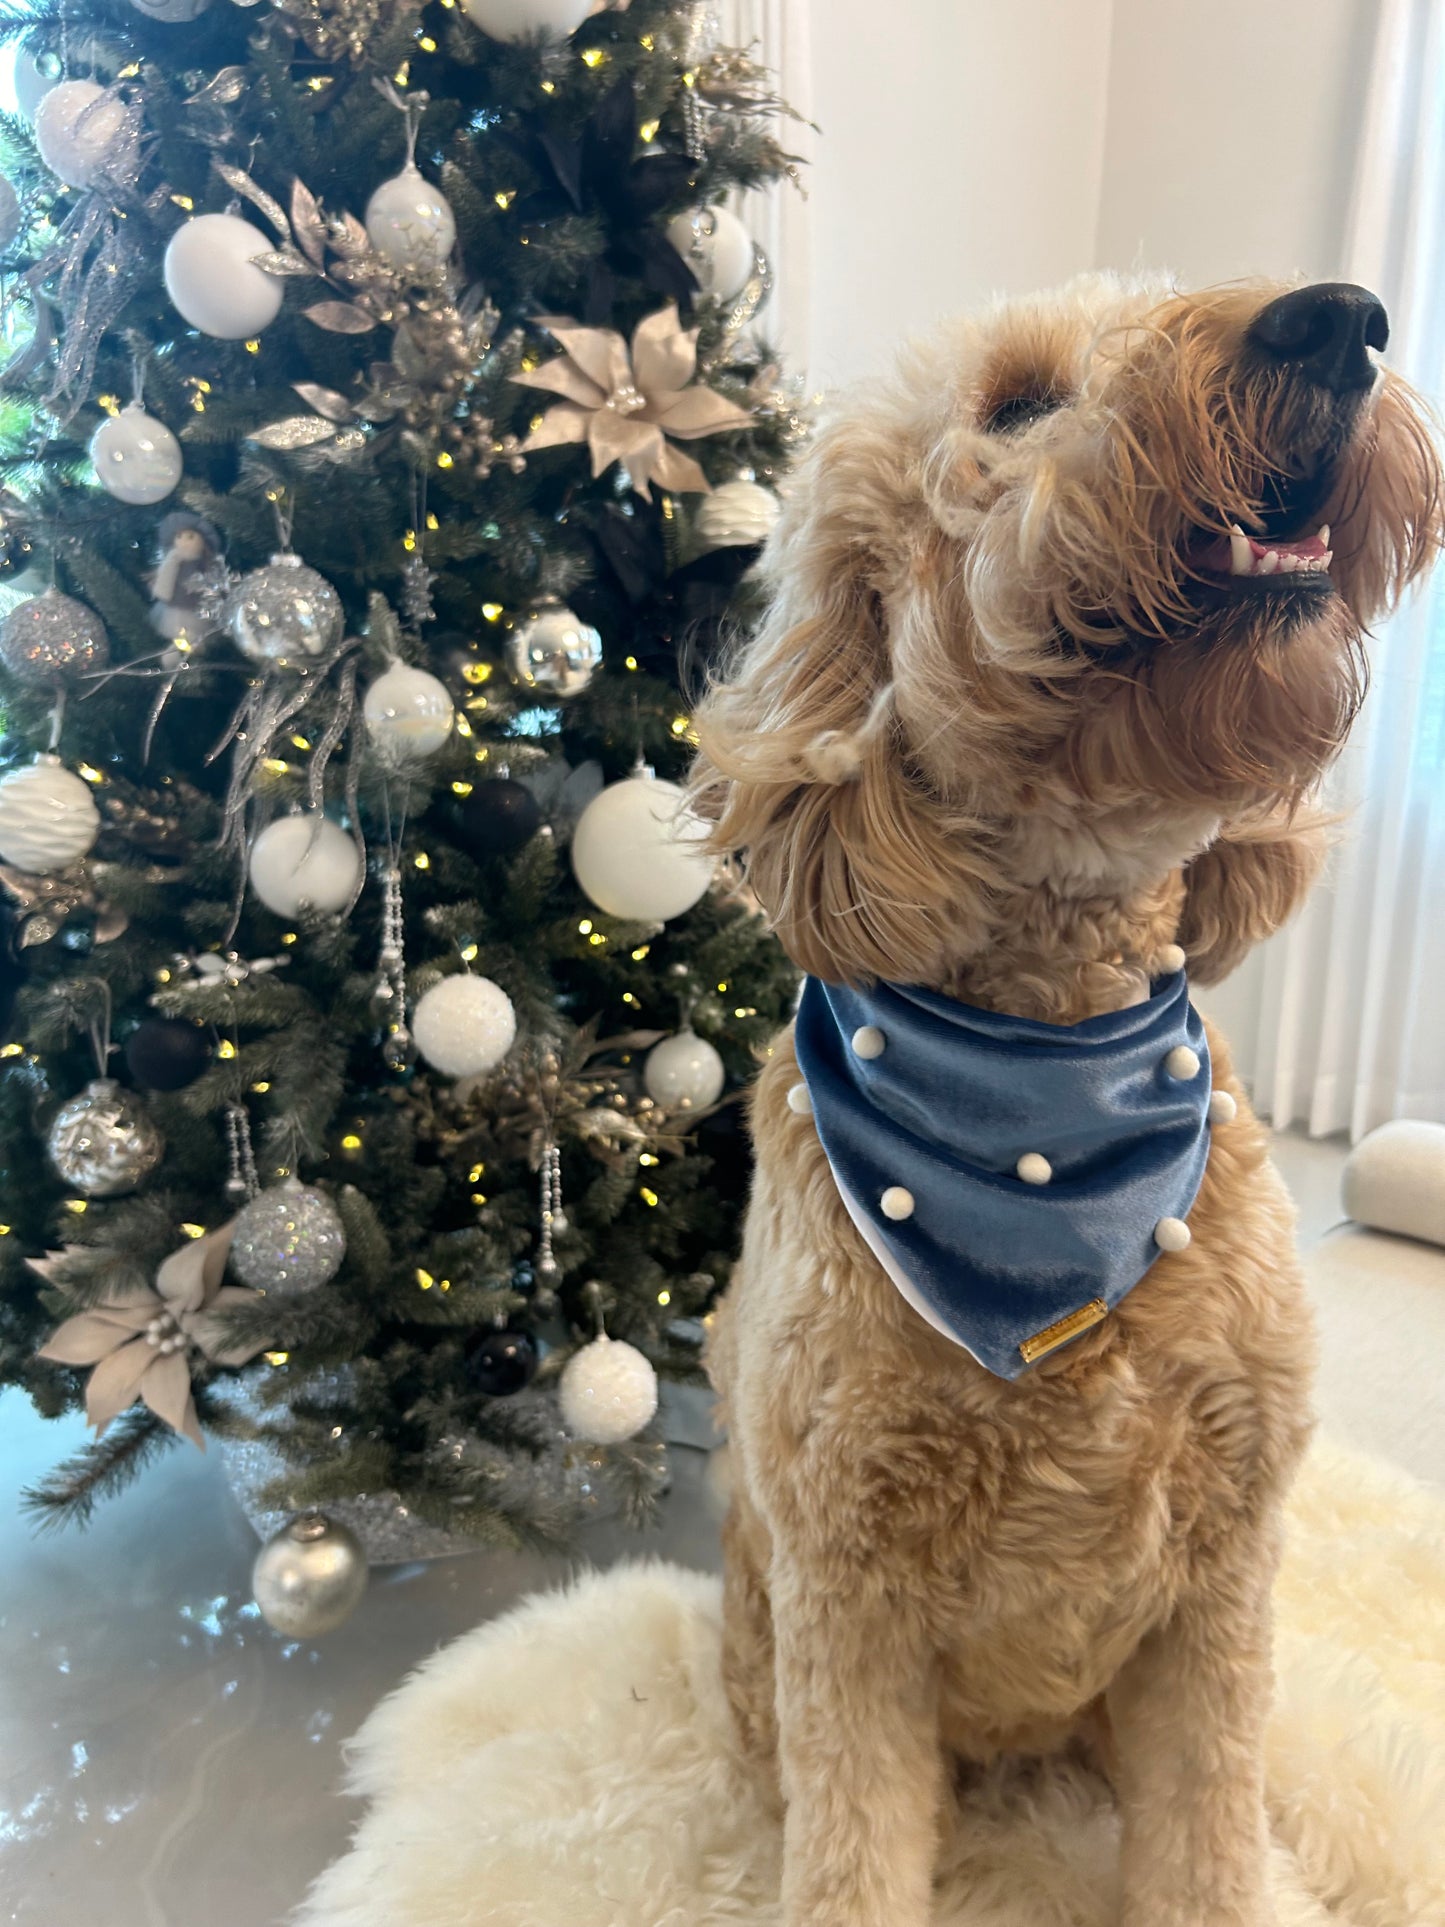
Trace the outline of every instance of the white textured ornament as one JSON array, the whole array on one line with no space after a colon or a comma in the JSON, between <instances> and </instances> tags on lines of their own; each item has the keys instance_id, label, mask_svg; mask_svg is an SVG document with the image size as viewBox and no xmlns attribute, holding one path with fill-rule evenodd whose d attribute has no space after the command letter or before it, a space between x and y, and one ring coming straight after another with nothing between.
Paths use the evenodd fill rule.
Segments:
<instances>
[{"instance_id":1,"label":"white textured ornament","mask_svg":"<svg viewBox=\"0 0 1445 1927\"><path fill-rule=\"evenodd\" d=\"M677 785L648 776L635 776L604 788L582 812L572 839L572 865L578 882L590 901L609 915L657 923L683 914L704 896L713 878L713 859L701 849L708 827L687 809L684 793Z\"/></svg>"},{"instance_id":2,"label":"white textured ornament","mask_svg":"<svg viewBox=\"0 0 1445 1927\"><path fill-rule=\"evenodd\" d=\"M253 662L295 666L324 654L343 638L344 612L336 589L321 575L290 552L274 554L267 564L243 576L227 600L224 615L226 629L243 653Z\"/></svg>"},{"instance_id":3,"label":"white textured ornament","mask_svg":"<svg viewBox=\"0 0 1445 1927\"><path fill-rule=\"evenodd\" d=\"M0 252L7 250L20 233L23 223L23 213L22 204L14 186L7 176L0 175Z\"/></svg>"},{"instance_id":4,"label":"white textured ornament","mask_svg":"<svg viewBox=\"0 0 1445 1927\"><path fill-rule=\"evenodd\" d=\"M603 1335L575 1354L564 1369L559 1385L559 1408L565 1425L576 1438L599 1444L616 1444L635 1436L650 1422L656 1412L658 1400L657 1376L651 1364L634 1346Z\"/></svg>"},{"instance_id":5,"label":"white textured ornament","mask_svg":"<svg viewBox=\"0 0 1445 1927\"><path fill-rule=\"evenodd\" d=\"M309 813L278 818L257 836L250 850L249 876L252 887L265 906L281 917L293 917L306 910L335 915L348 908L362 880L362 857L351 837L329 818Z\"/></svg>"},{"instance_id":6,"label":"white textured ornament","mask_svg":"<svg viewBox=\"0 0 1445 1927\"><path fill-rule=\"evenodd\" d=\"M47 1149L52 1163L63 1182L91 1198L115 1197L132 1191L158 1167L164 1154L164 1138L139 1100L112 1079L98 1078L59 1109L47 1133Z\"/></svg>"},{"instance_id":7,"label":"white textured ornament","mask_svg":"<svg viewBox=\"0 0 1445 1927\"><path fill-rule=\"evenodd\" d=\"M509 671L516 682L564 699L585 691L603 658L601 634L554 597L540 597L508 636L507 653Z\"/></svg>"},{"instance_id":8,"label":"white textured ornament","mask_svg":"<svg viewBox=\"0 0 1445 1927\"><path fill-rule=\"evenodd\" d=\"M154 505L173 492L183 473L181 447L171 430L134 401L98 427L88 447L98 482L115 498L130 505Z\"/></svg>"},{"instance_id":9,"label":"white textured ornament","mask_svg":"<svg viewBox=\"0 0 1445 1927\"><path fill-rule=\"evenodd\" d=\"M43 162L64 184L79 188L95 186L107 175L122 174L134 160L135 140L126 106L117 97L106 98L106 89L93 80L66 80L49 89L39 102L34 121L36 144Z\"/></svg>"},{"instance_id":10,"label":"white textured ornament","mask_svg":"<svg viewBox=\"0 0 1445 1927\"><path fill-rule=\"evenodd\" d=\"M456 238L456 222L449 202L412 164L396 176L381 183L371 195L365 213L365 229L375 249L398 270L425 270L441 266L448 259Z\"/></svg>"},{"instance_id":11,"label":"white textured ornament","mask_svg":"<svg viewBox=\"0 0 1445 1927\"><path fill-rule=\"evenodd\" d=\"M331 1281L341 1265L346 1249L344 1226L334 1205L324 1193L291 1177L261 1192L237 1213L230 1250L231 1270L247 1285L282 1299L304 1296Z\"/></svg>"},{"instance_id":12,"label":"white textured ornament","mask_svg":"<svg viewBox=\"0 0 1445 1927\"><path fill-rule=\"evenodd\" d=\"M209 213L191 217L177 229L166 248L163 271L167 293L183 320L203 333L218 339L243 339L257 335L276 317L282 302L282 281L256 267L254 258L271 251L273 245L264 232L239 216L227 213Z\"/></svg>"},{"instance_id":13,"label":"white textured ornament","mask_svg":"<svg viewBox=\"0 0 1445 1927\"><path fill-rule=\"evenodd\" d=\"M761 545L771 532L781 511L779 499L772 491L753 481L739 479L721 484L702 500L694 516L694 532L699 547L703 552L725 547Z\"/></svg>"},{"instance_id":14,"label":"white textured ornament","mask_svg":"<svg viewBox=\"0 0 1445 1927\"><path fill-rule=\"evenodd\" d=\"M30 766L13 771L0 780L0 859L27 873L39 875L60 871L79 861L92 848L102 824L90 787L52 756L41 756Z\"/></svg>"},{"instance_id":15,"label":"white textured ornament","mask_svg":"<svg viewBox=\"0 0 1445 1927\"><path fill-rule=\"evenodd\" d=\"M60 593L52 584L39 595L16 605L0 624L0 664L19 681L30 684L52 683L93 670L104 669L109 659L109 639L103 621L88 605Z\"/></svg>"},{"instance_id":16,"label":"white textured ornament","mask_svg":"<svg viewBox=\"0 0 1445 1927\"><path fill-rule=\"evenodd\" d=\"M733 300L741 291L754 270L756 249L753 239L737 216L723 206L710 206L680 213L669 223L666 236L696 275L703 293L725 302Z\"/></svg>"},{"instance_id":17,"label":"white textured ornament","mask_svg":"<svg viewBox=\"0 0 1445 1927\"><path fill-rule=\"evenodd\" d=\"M516 1036L516 1014L507 993L487 977L466 973L445 978L427 990L417 1002L412 1016L412 1032L419 1052L433 1068L447 1075L461 1077L481 1075L499 1066L511 1048Z\"/></svg>"},{"instance_id":18,"label":"white textured ornament","mask_svg":"<svg viewBox=\"0 0 1445 1927\"><path fill-rule=\"evenodd\" d=\"M462 0L463 10L476 26L492 38L507 41L518 41L544 33L553 38L563 38L573 33L594 9L594 0Z\"/></svg>"},{"instance_id":19,"label":"white textured ornament","mask_svg":"<svg viewBox=\"0 0 1445 1927\"><path fill-rule=\"evenodd\" d=\"M395 765L420 761L442 747L451 732L455 709L444 685L426 670L395 661L367 690L363 702L363 715L370 738L383 759Z\"/></svg>"},{"instance_id":20,"label":"white textured ornament","mask_svg":"<svg viewBox=\"0 0 1445 1927\"><path fill-rule=\"evenodd\" d=\"M311 1639L337 1629L352 1614L367 1588L368 1566L360 1541L348 1527L317 1509L299 1514L260 1549L251 1571L255 1603L272 1629L289 1638Z\"/></svg>"},{"instance_id":21,"label":"white textured ornament","mask_svg":"<svg viewBox=\"0 0 1445 1927\"><path fill-rule=\"evenodd\" d=\"M712 1044L687 1027L675 1035L661 1041L649 1051L644 1068L644 1082L647 1093L660 1106L669 1111L703 1110L717 1101L725 1084L725 1070L722 1058Z\"/></svg>"}]
</instances>

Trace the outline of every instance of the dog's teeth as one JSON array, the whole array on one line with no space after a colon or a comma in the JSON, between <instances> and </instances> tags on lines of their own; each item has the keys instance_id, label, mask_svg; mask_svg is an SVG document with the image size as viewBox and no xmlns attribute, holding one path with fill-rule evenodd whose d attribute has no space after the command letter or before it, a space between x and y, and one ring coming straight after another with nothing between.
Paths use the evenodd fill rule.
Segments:
<instances>
[{"instance_id":1,"label":"dog's teeth","mask_svg":"<svg viewBox=\"0 0 1445 1927\"><path fill-rule=\"evenodd\" d=\"M1323 572L1328 570L1333 558L1333 551L1327 548L1324 555L1320 560L1320 567Z\"/></svg>"},{"instance_id":2,"label":"dog's teeth","mask_svg":"<svg viewBox=\"0 0 1445 1927\"><path fill-rule=\"evenodd\" d=\"M1318 531L1317 538L1324 549L1328 552L1331 532L1330 525L1321 525Z\"/></svg>"},{"instance_id":3,"label":"dog's teeth","mask_svg":"<svg viewBox=\"0 0 1445 1927\"><path fill-rule=\"evenodd\" d=\"M1279 553L1274 550L1268 550L1260 559L1255 573L1259 575L1268 575L1273 573L1279 568L1281 559Z\"/></svg>"},{"instance_id":4,"label":"dog's teeth","mask_svg":"<svg viewBox=\"0 0 1445 1927\"><path fill-rule=\"evenodd\" d=\"M1300 568L1302 559L1298 555L1286 552L1278 552L1278 572L1283 573L1296 572Z\"/></svg>"},{"instance_id":5,"label":"dog's teeth","mask_svg":"<svg viewBox=\"0 0 1445 1927\"><path fill-rule=\"evenodd\" d=\"M1250 574L1253 570L1253 551L1249 539L1237 525L1233 525L1230 532L1231 552L1231 573L1236 576Z\"/></svg>"}]
</instances>

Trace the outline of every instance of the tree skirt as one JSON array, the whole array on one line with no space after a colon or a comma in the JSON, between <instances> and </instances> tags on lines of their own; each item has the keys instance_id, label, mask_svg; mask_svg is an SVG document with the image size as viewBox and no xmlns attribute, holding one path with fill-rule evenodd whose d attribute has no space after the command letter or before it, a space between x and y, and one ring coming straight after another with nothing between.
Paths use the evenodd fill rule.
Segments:
<instances>
[{"instance_id":1,"label":"tree skirt","mask_svg":"<svg viewBox=\"0 0 1445 1927\"><path fill-rule=\"evenodd\" d=\"M654 1562L590 1577L483 1626L437 1654L372 1714L351 1746L350 1789L370 1802L349 1854L320 1877L295 1921L300 1927L771 1927L779 1921L780 1822L735 1749L719 1677L720 1588L717 1579ZM1445 1922L1445 1500L1382 1463L1318 1442L1292 1497L1290 1541L1277 1592L1277 1700L1268 1738L1268 1780L1278 1927L1441 1927ZM960 1797L940 1871L935 1927L1115 1927L1117 1830L1105 1788L1082 1767L1055 1762L999 1768Z\"/></svg>"}]
</instances>

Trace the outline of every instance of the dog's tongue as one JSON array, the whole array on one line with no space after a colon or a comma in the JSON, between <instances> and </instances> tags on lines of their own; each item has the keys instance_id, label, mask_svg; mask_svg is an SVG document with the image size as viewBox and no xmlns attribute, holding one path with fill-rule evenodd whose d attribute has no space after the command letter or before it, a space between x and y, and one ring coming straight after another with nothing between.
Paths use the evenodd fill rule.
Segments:
<instances>
[{"instance_id":1,"label":"dog's tongue","mask_svg":"<svg viewBox=\"0 0 1445 1927\"><path fill-rule=\"evenodd\" d=\"M1231 535L1219 538L1198 552L1199 565L1209 572L1237 576L1300 572L1321 573L1327 570L1332 557L1329 542L1330 530L1326 524L1310 537L1289 541L1266 541L1247 535L1236 526Z\"/></svg>"}]
</instances>

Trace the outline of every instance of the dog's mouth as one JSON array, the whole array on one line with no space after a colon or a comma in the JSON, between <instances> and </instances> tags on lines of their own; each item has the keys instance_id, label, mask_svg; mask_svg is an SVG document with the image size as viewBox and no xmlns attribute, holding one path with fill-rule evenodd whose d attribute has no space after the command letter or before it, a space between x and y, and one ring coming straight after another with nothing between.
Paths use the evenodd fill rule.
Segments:
<instances>
[{"instance_id":1,"label":"dog's mouth","mask_svg":"<svg viewBox=\"0 0 1445 1927\"><path fill-rule=\"evenodd\" d=\"M1328 573L1333 556L1330 526L1317 518L1334 488L1334 463L1324 463L1309 477L1276 476L1269 479L1259 511L1252 518L1251 530L1234 521L1227 536L1203 531L1189 549L1190 566L1207 582L1219 587L1266 582L1282 587L1328 591Z\"/></svg>"}]
</instances>

